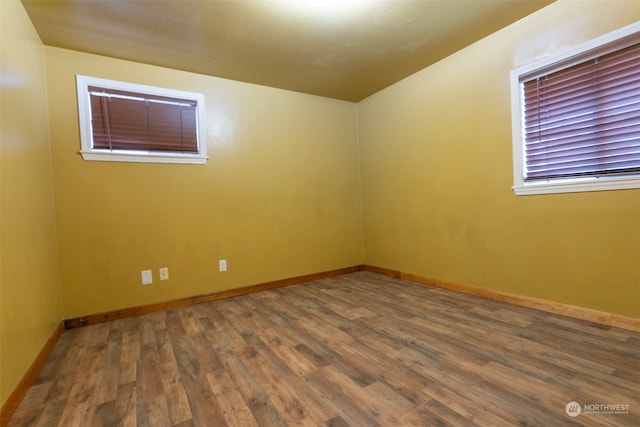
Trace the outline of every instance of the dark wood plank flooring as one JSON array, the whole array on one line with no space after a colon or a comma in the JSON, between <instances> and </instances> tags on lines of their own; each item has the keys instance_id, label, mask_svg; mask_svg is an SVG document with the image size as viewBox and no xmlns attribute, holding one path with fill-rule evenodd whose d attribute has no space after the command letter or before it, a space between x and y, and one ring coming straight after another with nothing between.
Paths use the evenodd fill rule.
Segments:
<instances>
[{"instance_id":1,"label":"dark wood plank flooring","mask_svg":"<svg viewBox=\"0 0 640 427\"><path fill-rule=\"evenodd\" d=\"M335 426L640 426L640 333L608 327L365 272L358 273L66 331L10 423L14 426ZM582 413L575 417L567 416L566 405L573 400L581 404ZM614 408L594 405L627 405Z\"/></svg>"}]
</instances>

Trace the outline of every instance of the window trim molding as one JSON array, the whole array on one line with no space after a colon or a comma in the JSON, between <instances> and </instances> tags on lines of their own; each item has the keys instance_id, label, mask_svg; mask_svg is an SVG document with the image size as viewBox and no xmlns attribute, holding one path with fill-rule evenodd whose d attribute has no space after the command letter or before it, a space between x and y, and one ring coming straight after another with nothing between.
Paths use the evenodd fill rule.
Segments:
<instances>
[{"instance_id":1,"label":"window trim molding","mask_svg":"<svg viewBox=\"0 0 640 427\"><path fill-rule=\"evenodd\" d=\"M516 195L527 195L595 191L630 189L640 189L640 175L634 176L589 177L547 180L540 180L536 182L525 182L524 178L525 162L523 141L522 81L539 74L548 74L608 53L607 50L614 51L620 49L620 41L626 38L633 39L640 36L640 21L632 24L550 56L512 70L510 74L512 133L513 176L513 184L512 188Z\"/></svg>"},{"instance_id":2,"label":"window trim molding","mask_svg":"<svg viewBox=\"0 0 640 427\"><path fill-rule=\"evenodd\" d=\"M95 161L130 162L155 163L198 164L205 164L208 159L206 148L205 127L206 119L203 94L112 80L81 75L76 75L79 123L81 146L80 153L84 160ZM111 150L93 149L93 133L91 123L90 95L88 90L88 86L96 86L151 95L179 98L197 101L197 124L196 128L198 144L198 153L183 153L127 150Z\"/></svg>"}]
</instances>

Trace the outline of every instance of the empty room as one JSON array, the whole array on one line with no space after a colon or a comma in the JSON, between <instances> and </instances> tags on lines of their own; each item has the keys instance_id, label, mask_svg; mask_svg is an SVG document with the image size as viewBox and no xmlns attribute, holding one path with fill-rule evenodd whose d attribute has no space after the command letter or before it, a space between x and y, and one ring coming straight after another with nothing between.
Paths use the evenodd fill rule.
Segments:
<instances>
[{"instance_id":1,"label":"empty room","mask_svg":"<svg viewBox=\"0 0 640 427\"><path fill-rule=\"evenodd\" d=\"M235 0L0 0L0 233L0 397L2 426L623 426L640 425L640 6L637 0Z\"/></svg>"}]
</instances>

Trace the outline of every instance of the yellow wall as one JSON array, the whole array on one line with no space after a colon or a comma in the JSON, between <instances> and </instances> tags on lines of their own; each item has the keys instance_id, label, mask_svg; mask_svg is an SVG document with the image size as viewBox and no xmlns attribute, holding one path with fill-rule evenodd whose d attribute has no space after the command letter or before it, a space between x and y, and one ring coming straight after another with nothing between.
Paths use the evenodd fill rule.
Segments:
<instances>
[{"instance_id":1,"label":"yellow wall","mask_svg":"<svg viewBox=\"0 0 640 427\"><path fill-rule=\"evenodd\" d=\"M636 1L562 1L553 4L361 102L359 106L359 117L366 263L438 279L442 279L626 315L640 317L640 190L632 190L516 197L512 190L512 158L509 79L510 70L530 61L601 35L640 19L640 8Z\"/></svg>"},{"instance_id":2,"label":"yellow wall","mask_svg":"<svg viewBox=\"0 0 640 427\"><path fill-rule=\"evenodd\" d=\"M515 197L512 190L509 72L512 68L639 20L640 10L634 1L560 1L361 102L355 104L42 46L18 0L1 0L0 9L2 29L1 146L0 358L0 400L4 402L61 319L168 300L363 263L616 313L640 318L640 190ZM209 160L205 166L88 162L81 159L74 75L81 74L205 93ZM153 269L154 285L141 287L139 275L142 269ZM170 281L159 282L158 267L170 268ZM217 272L217 260L228 259L229 272Z\"/></svg>"},{"instance_id":3,"label":"yellow wall","mask_svg":"<svg viewBox=\"0 0 640 427\"><path fill-rule=\"evenodd\" d=\"M51 136L64 318L180 298L359 264L363 261L356 104L48 47L46 51ZM78 153L80 147L75 79L78 74L198 92L205 94L209 163L200 165L85 162ZM140 270L153 269L154 284L141 287ZM159 282L158 267L169 267L170 281ZM228 272L218 273L218 259L228 260Z\"/></svg>"},{"instance_id":4,"label":"yellow wall","mask_svg":"<svg viewBox=\"0 0 640 427\"><path fill-rule=\"evenodd\" d=\"M0 88L0 219L1 233L0 256L0 404L4 404L10 394L62 319L57 261L54 208L46 101L45 70L43 47L20 2L2 0L0 4L1 73Z\"/></svg>"}]
</instances>

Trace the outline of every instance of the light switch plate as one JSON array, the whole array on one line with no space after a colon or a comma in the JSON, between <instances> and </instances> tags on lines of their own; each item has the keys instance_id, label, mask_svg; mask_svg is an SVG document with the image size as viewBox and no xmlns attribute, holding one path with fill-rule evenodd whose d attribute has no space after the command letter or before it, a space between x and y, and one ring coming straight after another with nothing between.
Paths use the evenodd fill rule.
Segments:
<instances>
[{"instance_id":1,"label":"light switch plate","mask_svg":"<svg viewBox=\"0 0 640 427\"><path fill-rule=\"evenodd\" d=\"M153 279L152 278L152 271L150 270L143 270L141 273L142 285L148 285L152 284Z\"/></svg>"}]
</instances>

